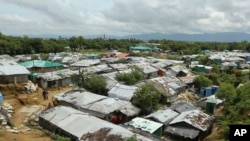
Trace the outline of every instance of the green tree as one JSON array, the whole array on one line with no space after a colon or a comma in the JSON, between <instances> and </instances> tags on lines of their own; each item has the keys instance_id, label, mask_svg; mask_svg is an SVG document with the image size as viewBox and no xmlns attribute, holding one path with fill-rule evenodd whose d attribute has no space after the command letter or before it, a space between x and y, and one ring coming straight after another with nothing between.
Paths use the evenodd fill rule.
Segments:
<instances>
[{"instance_id":1,"label":"green tree","mask_svg":"<svg viewBox=\"0 0 250 141\"><path fill-rule=\"evenodd\" d=\"M152 84L145 84L136 90L136 91L134 95L134 98L132 102L134 104L140 108L141 108L141 112L142 114L146 114L150 113L155 110L156 110L162 94L161 93L161 92L156 89Z\"/></svg>"},{"instance_id":2,"label":"green tree","mask_svg":"<svg viewBox=\"0 0 250 141\"><path fill-rule=\"evenodd\" d=\"M83 36L79 36L77 39L78 43L78 48L83 49L84 49L84 37Z\"/></svg>"},{"instance_id":3,"label":"green tree","mask_svg":"<svg viewBox=\"0 0 250 141\"><path fill-rule=\"evenodd\" d=\"M99 75L93 74L87 79L87 86L86 88L90 91L94 93L100 94L104 95L106 90L106 87L107 83L104 77Z\"/></svg>"},{"instance_id":4,"label":"green tree","mask_svg":"<svg viewBox=\"0 0 250 141\"><path fill-rule=\"evenodd\" d=\"M119 81L121 81L125 82L126 85L133 85L138 82L142 80L143 78L143 76L140 69L137 67L133 67L131 73L117 73L115 78Z\"/></svg>"},{"instance_id":5,"label":"green tree","mask_svg":"<svg viewBox=\"0 0 250 141\"><path fill-rule=\"evenodd\" d=\"M86 88L87 86L87 79L89 78L90 74L89 74L84 71L79 70L79 73L77 74L71 75L71 79L72 83L81 88Z\"/></svg>"},{"instance_id":6,"label":"green tree","mask_svg":"<svg viewBox=\"0 0 250 141\"><path fill-rule=\"evenodd\" d=\"M199 60L200 64L207 65L209 61L209 60L208 56L199 56Z\"/></svg>"},{"instance_id":7,"label":"green tree","mask_svg":"<svg viewBox=\"0 0 250 141\"><path fill-rule=\"evenodd\" d=\"M212 85L212 81L203 74L200 74L199 76L195 78L194 83L197 88L203 87L207 87L211 85Z\"/></svg>"},{"instance_id":8,"label":"green tree","mask_svg":"<svg viewBox=\"0 0 250 141\"><path fill-rule=\"evenodd\" d=\"M79 74L75 75L72 75L71 78L72 83L76 85L81 88L84 88L94 93L100 94L104 95L106 91L106 87L107 83L104 77L102 76L101 76L94 74L90 74L83 71L79 71Z\"/></svg>"},{"instance_id":9,"label":"green tree","mask_svg":"<svg viewBox=\"0 0 250 141\"><path fill-rule=\"evenodd\" d=\"M218 78L220 82L234 84L236 83L236 78L235 74L220 73L219 78Z\"/></svg>"},{"instance_id":10,"label":"green tree","mask_svg":"<svg viewBox=\"0 0 250 141\"><path fill-rule=\"evenodd\" d=\"M31 57L32 60L36 60L39 59L38 55L33 54Z\"/></svg>"},{"instance_id":11,"label":"green tree","mask_svg":"<svg viewBox=\"0 0 250 141\"><path fill-rule=\"evenodd\" d=\"M213 69L213 72L218 74L219 72L220 74L220 67L218 65L214 64L211 65Z\"/></svg>"},{"instance_id":12,"label":"green tree","mask_svg":"<svg viewBox=\"0 0 250 141\"><path fill-rule=\"evenodd\" d=\"M76 51L78 48L78 38L74 36L72 36L69 40L69 45L71 49L71 50Z\"/></svg>"},{"instance_id":13,"label":"green tree","mask_svg":"<svg viewBox=\"0 0 250 141\"><path fill-rule=\"evenodd\" d=\"M236 97L236 90L232 84L228 83L221 83L219 88L217 92L216 91L216 95L218 98L225 99L226 103L233 104L234 101Z\"/></svg>"},{"instance_id":14,"label":"green tree","mask_svg":"<svg viewBox=\"0 0 250 141\"><path fill-rule=\"evenodd\" d=\"M41 55L40 53L40 58L43 60L48 60L49 56L49 54L42 53Z\"/></svg>"}]
</instances>

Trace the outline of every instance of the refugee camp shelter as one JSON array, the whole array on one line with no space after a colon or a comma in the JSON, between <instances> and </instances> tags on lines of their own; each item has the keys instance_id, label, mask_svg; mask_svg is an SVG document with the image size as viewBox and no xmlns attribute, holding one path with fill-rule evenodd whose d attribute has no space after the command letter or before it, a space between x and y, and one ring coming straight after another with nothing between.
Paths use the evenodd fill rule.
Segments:
<instances>
[{"instance_id":1,"label":"refugee camp shelter","mask_svg":"<svg viewBox=\"0 0 250 141\"><path fill-rule=\"evenodd\" d=\"M137 117L133 119L129 122L127 124L135 128L137 128L143 131L147 132L156 136L161 137L162 135L162 128L163 124L159 123L146 119L138 117Z\"/></svg>"},{"instance_id":2,"label":"refugee camp shelter","mask_svg":"<svg viewBox=\"0 0 250 141\"><path fill-rule=\"evenodd\" d=\"M193 103L187 102L181 102L176 104L172 106L171 105L171 109L179 113L180 113L184 112L199 109L192 104Z\"/></svg>"},{"instance_id":3,"label":"refugee camp shelter","mask_svg":"<svg viewBox=\"0 0 250 141\"><path fill-rule=\"evenodd\" d=\"M152 48L151 47L143 46L135 46L133 47L132 45L130 48L129 46L129 51L134 52L151 52L152 50Z\"/></svg>"},{"instance_id":4,"label":"refugee camp shelter","mask_svg":"<svg viewBox=\"0 0 250 141\"><path fill-rule=\"evenodd\" d=\"M179 93L184 91L186 85L178 79L176 77L169 75L167 75L163 77L158 77L150 79L147 80L146 83L150 83L156 87L159 91L161 91L164 97L162 97L162 102L167 101L165 102L171 103L176 101ZM165 100L163 99L165 96Z\"/></svg>"},{"instance_id":5,"label":"refugee camp shelter","mask_svg":"<svg viewBox=\"0 0 250 141\"><path fill-rule=\"evenodd\" d=\"M123 115L123 119L125 119L128 117L133 117L139 114L140 110L140 109L136 107L129 102L128 101L120 100L117 98L112 98L100 95L85 91L71 90L73 91L71 91L54 96L55 100L56 100L57 104L70 106L79 110L90 114L97 117L105 119L110 121L112 120L111 118L112 116L116 116L116 114L121 114Z\"/></svg>"},{"instance_id":6,"label":"refugee camp shelter","mask_svg":"<svg viewBox=\"0 0 250 141\"><path fill-rule=\"evenodd\" d=\"M114 98L118 98L122 100L129 101L133 98L134 92L136 91L137 87L133 86L124 85L119 83L117 83L112 89L108 91L108 96Z\"/></svg>"},{"instance_id":7,"label":"refugee camp shelter","mask_svg":"<svg viewBox=\"0 0 250 141\"><path fill-rule=\"evenodd\" d=\"M206 114L199 110L189 110L191 111L187 111L183 112L170 122L168 127L164 131L168 134L170 134L176 137L180 140L185 139L199 140L203 140L205 137L211 133L212 126L214 118L213 117Z\"/></svg>"},{"instance_id":8,"label":"refugee camp shelter","mask_svg":"<svg viewBox=\"0 0 250 141\"><path fill-rule=\"evenodd\" d=\"M51 72L43 73L36 74L35 78L40 87L45 88L43 89L50 88L58 88L66 86L68 86L72 85L71 79L71 75L77 74L80 72L76 70L75 71L68 69L62 69L64 70L59 70Z\"/></svg>"},{"instance_id":9,"label":"refugee camp shelter","mask_svg":"<svg viewBox=\"0 0 250 141\"><path fill-rule=\"evenodd\" d=\"M179 115L180 114L176 112L169 108L168 108L161 110L157 110L157 111L150 114L144 117L147 119L148 119L161 123L165 125L168 125L175 117Z\"/></svg>"},{"instance_id":10,"label":"refugee camp shelter","mask_svg":"<svg viewBox=\"0 0 250 141\"><path fill-rule=\"evenodd\" d=\"M83 59L85 60L81 60L70 65L71 68L74 69L78 69L83 67L87 67L99 64L100 63L100 59Z\"/></svg>"},{"instance_id":11,"label":"refugee camp shelter","mask_svg":"<svg viewBox=\"0 0 250 141\"><path fill-rule=\"evenodd\" d=\"M59 63L50 61L38 60L33 60L29 61L26 61L19 64L27 68L28 69L29 69L33 72L49 72L57 70L63 68L64 65Z\"/></svg>"},{"instance_id":12,"label":"refugee camp shelter","mask_svg":"<svg viewBox=\"0 0 250 141\"><path fill-rule=\"evenodd\" d=\"M83 112L76 110L70 107L62 106L58 106L46 110L40 113L39 116L39 125L45 129L60 135L70 137L72 141L88 140L87 135L89 133L94 133L102 129L108 129L109 131L108 135L109 134L122 136L122 138L127 138L132 136L135 135L134 133L124 128L106 121L100 119ZM148 139L140 135L136 134L137 138L144 141L150 141L150 139Z\"/></svg>"},{"instance_id":13,"label":"refugee camp shelter","mask_svg":"<svg viewBox=\"0 0 250 141\"><path fill-rule=\"evenodd\" d=\"M0 61L0 83L26 83L28 80L28 75L30 74L29 70L28 70L24 67L13 61Z\"/></svg>"},{"instance_id":14,"label":"refugee camp shelter","mask_svg":"<svg viewBox=\"0 0 250 141\"><path fill-rule=\"evenodd\" d=\"M80 70L85 72L88 73L93 73L100 74L107 73L112 71L112 67L111 69L107 64L99 64L101 65L90 66L82 68Z\"/></svg>"}]
</instances>

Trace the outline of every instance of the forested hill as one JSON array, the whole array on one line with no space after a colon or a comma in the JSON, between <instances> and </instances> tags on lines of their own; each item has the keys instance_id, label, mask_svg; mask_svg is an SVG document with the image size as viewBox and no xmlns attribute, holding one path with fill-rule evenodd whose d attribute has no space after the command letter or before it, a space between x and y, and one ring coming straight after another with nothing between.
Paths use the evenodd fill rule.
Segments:
<instances>
[{"instance_id":1,"label":"forested hill","mask_svg":"<svg viewBox=\"0 0 250 141\"><path fill-rule=\"evenodd\" d=\"M170 34L156 33L146 34L128 35L123 37L126 38L133 38L143 40L148 40L155 39L160 40L165 39L179 41L186 41L197 42L195 41L204 42L235 42L246 41L250 41L250 34L242 32L223 32L221 33L213 33L195 34Z\"/></svg>"},{"instance_id":2,"label":"forested hill","mask_svg":"<svg viewBox=\"0 0 250 141\"><path fill-rule=\"evenodd\" d=\"M56 38L37 38L25 36L8 36L0 33L0 55L3 54L16 55L20 54L43 53L60 52L65 51L66 47L68 47L73 51L77 51L85 49L107 50L114 49L120 51L128 51L130 46L142 45L151 46L147 43L157 43L159 48L163 50L168 50L187 55L194 54L202 53L202 51L207 50L217 51L232 50L243 50L250 51L250 42L246 41L236 42L191 42L183 41L165 40L167 39L159 40L150 40L146 43L142 40L137 39L133 38L126 39L122 39L94 38L85 38L82 36L74 36L66 38L60 36Z\"/></svg>"}]
</instances>

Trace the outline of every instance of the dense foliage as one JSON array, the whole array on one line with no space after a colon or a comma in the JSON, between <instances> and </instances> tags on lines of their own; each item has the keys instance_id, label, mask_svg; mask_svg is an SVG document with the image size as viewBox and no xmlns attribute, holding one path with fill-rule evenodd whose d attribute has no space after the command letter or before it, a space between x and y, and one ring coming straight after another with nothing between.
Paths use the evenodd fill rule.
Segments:
<instances>
[{"instance_id":1,"label":"dense foliage","mask_svg":"<svg viewBox=\"0 0 250 141\"><path fill-rule=\"evenodd\" d=\"M77 36L73 36L69 38L65 38L60 36L57 38L52 38L48 39L42 38L30 38L27 36L20 37L8 36L4 35L0 33L0 55L3 54L15 55L22 54L46 53L57 52L61 52L65 51L68 47L73 51L75 51L87 49L97 49L95 50L104 49L122 49L127 52L129 46L133 46L141 42L140 40L130 39L119 39L121 40L113 39L105 39L101 38L91 39L85 39L85 38L81 36L75 37Z\"/></svg>"},{"instance_id":2,"label":"dense foliage","mask_svg":"<svg viewBox=\"0 0 250 141\"><path fill-rule=\"evenodd\" d=\"M87 89L92 92L95 93L105 95L106 91L106 87L107 83L104 77L96 74L92 74L87 81L88 81L86 88Z\"/></svg>"},{"instance_id":3,"label":"dense foliage","mask_svg":"<svg viewBox=\"0 0 250 141\"><path fill-rule=\"evenodd\" d=\"M135 97L132 102L134 104L140 108L141 108L141 113L144 114L148 114L157 109L158 104L160 100L161 96L162 95L160 91L159 91L151 84L145 84L136 90L135 94Z\"/></svg>"},{"instance_id":4,"label":"dense foliage","mask_svg":"<svg viewBox=\"0 0 250 141\"><path fill-rule=\"evenodd\" d=\"M142 74L140 69L138 67L134 67L134 69L133 67L131 73L118 73L116 74L116 78L118 81L122 81L123 82L127 85L133 85L142 80L143 78L143 74Z\"/></svg>"},{"instance_id":5,"label":"dense foliage","mask_svg":"<svg viewBox=\"0 0 250 141\"><path fill-rule=\"evenodd\" d=\"M197 88L203 87L207 87L211 85L212 85L212 81L207 77L203 74L200 74L199 76L194 79L194 83Z\"/></svg>"},{"instance_id":6,"label":"dense foliage","mask_svg":"<svg viewBox=\"0 0 250 141\"><path fill-rule=\"evenodd\" d=\"M0 33L0 55L3 54L16 55L20 54L43 53L60 52L64 51L69 47L73 51L77 51L87 49L94 49L98 50L103 49L116 49L122 51L128 51L129 46L134 46L140 43L143 43L143 41L135 39L107 39L103 38L87 39L81 36L74 36L67 38L59 36L58 38L47 38L49 39L41 38L33 38L26 36L19 37L9 36L4 35ZM194 54L201 53L205 50L219 51L228 50L243 50L250 51L250 43L246 41L238 42L221 43L219 42L193 42L175 41L169 40L163 39L165 40L151 40L148 42L157 43L161 45L157 46L163 50L169 50L178 54ZM201 58L201 60L206 62L206 58ZM207 63L203 62L201 63ZM141 54L136 54L139 55Z\"/></svg>"},{"instance_id":7,"label":"dense foliage","mask_svg":"<svg viewBox=\"0 0 250 141\"><path fill-rule=\"evenodd\" d=\"M83 71L79 71L79 74L75 75L72 75L71 78L72 83L76 85L81 88L84 88L94 93L105 95L106 93L106 87L107 83L104 77L101 76L96 74L89 74Z\"/></svg>"}]
</instances>

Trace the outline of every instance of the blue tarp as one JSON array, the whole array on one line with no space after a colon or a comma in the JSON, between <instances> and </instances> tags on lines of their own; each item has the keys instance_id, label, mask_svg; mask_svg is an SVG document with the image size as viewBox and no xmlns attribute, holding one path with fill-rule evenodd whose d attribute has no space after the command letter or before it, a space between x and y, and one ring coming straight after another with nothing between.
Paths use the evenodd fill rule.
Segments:
<instances>
[{"instance_id":1,"label":"blue tarp","mask_svg":"<svg viewBox=\"0 0 250 141\"><path fill-rule=\"evenodd\" d=\"M3 96L0 91L0 102L3 101Z\"/></svg>"}]
</instances>

